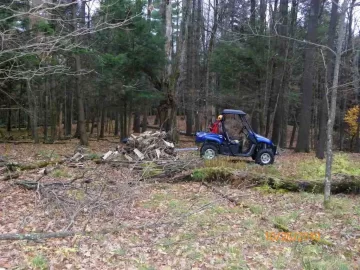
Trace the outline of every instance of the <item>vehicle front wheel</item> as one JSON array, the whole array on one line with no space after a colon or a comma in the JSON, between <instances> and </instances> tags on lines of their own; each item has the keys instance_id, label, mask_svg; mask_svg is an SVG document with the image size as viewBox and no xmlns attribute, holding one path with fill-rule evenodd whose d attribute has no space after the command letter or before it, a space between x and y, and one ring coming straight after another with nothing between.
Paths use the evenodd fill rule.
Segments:
<instances>
[{"instance_id":1,"label":"vehicle front wheel","mask_svg":"<svg viewBox=\"0 0 360 270\"><path fill-rule=\"evenodd\" d=\"M272 150L270 149L263 149L259 151L258 152L256 156L256 163L257 163L261 165L269 165L273 163L274 161L274 155Z\"/></svg>"},{"instance_id":2,"label":"vehicle front wheel","mask_svg":"<svg viewBox=\"0 0 360 270\"><path fill-rule=\"evenodd\" d=\"M201 154L200 152L201 157L207 160L210 160L215 158L218 152L217 147L215 145L211 144L205 144L201 149Z\"/></svg>"}]
</instances>

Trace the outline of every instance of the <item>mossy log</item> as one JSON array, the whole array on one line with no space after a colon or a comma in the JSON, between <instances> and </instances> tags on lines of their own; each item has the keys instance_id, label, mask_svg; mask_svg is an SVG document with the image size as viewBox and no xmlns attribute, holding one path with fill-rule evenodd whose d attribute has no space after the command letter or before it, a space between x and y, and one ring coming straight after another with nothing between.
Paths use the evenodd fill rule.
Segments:
<instances>
[{"instance_id":1,"label":"mossy log","mask_svg":"<svg viewBox=\"0 0 360 270\"><path fill-rule=\"evenodd\" d=\"M294 192L299 192L301 191L315 193L322 193L324 189L324 179L304 180L288 179L270 176L262 174L241 171L223 167L213 167L211 168L203 168L195 170L192 175L193 180L210 182L214 181L219 182L223 182L231 185L236 188L243 188L266 185L274 189L281 189ZM334 174L332 178L331 191L333 194L340 193L360 193L360 176L341 174Z\"/></svg>"},{"instance_id":2,"label":"mossy log","mask_svg":"<svg viewBox=\"0 0 360 270\"><path fill-rule=\"evenodd\" d=\"M18 163L10 163L6 164L6 166L10 171L14 171L17 169L21 171L23 171L37 169L46 167L50 165L61 164L65 162L67 160L65 159L61 159L63 160L46 161L42 161L35 163L24 164Z\"/></svg>"},{"instance_id":3,"label":"mossy log","mask_svg":"<svg viewBox=\"0 0 360 270\"><path fill-rule=\"evenodd\" d=\"M11 180L18 178L19 178L20 174L16 172L15 173L13 172L8 172L8 173L2 176L0 176L0 181L4 181Z\"/></svg>"}]
</instances>

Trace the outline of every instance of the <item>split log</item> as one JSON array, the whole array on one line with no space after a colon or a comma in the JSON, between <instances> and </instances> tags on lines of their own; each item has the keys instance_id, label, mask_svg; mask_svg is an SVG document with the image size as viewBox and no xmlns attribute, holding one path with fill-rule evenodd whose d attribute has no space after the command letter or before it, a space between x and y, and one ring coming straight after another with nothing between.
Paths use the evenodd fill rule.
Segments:
<instances>
[{"instance_id":1,"label":"split log","mask_svg":"<svg viewBox=\"0 0 360 270\"><path fill-rule=\"evenodd\" d=\"M84 156L84 155L79 152L76 152L73 157L70 158L70 161L73 161L78 162L85 157Z\"/></svg>"},{"instance_id":2,"label":"split log","mask_svg":"<svg viewBox=\"0 0 360 270\"><path fill-rule=\"evenodd\" d=\"M136 155L137 155L140 160L143 160L145 157L143 153L136 148L133 150Z\"/></svg>"},{"instance_id":3,"label":"split log","mask_svg":"<svg viewBox=\"0 0 360 270\"><path fill-rule=\"evenodd\" d=\"M106 152L102 158L104 160L106 160L113 152L112 151L108 151L107 154Z\"/></svg>"}]
</instances>

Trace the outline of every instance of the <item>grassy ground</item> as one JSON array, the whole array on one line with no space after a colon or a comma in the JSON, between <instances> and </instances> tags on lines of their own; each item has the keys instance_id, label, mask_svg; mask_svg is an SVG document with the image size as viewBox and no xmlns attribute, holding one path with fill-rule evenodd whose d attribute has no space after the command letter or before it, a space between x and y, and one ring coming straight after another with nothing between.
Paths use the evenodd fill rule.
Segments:
<instances>
[{"instance_id":1,"label":"grassy ground","mask_svg":"<svg viewBox=\"0 0 360 270\"><path fill-rule=\"evenodd\" d=\"M239 190L224 186L216 186L224 192L241 199L241 204L236 206L200 183L189 183L176 184L160 183L140 183L128 191L133 195L117 216L107 211L100 211L89 220L85 212L77 217L72 228L76 230L98 231L104 228L117 227L116 232L105 234L94 233L88 236L80 236L36 242L30 241L0 241L0 267L7 269L325 269L360 269L360 197L356 195L337 195L332 198L331 209L323 209L323 195L307 193L289 193L275 192L264 187L253 189ZM59 213L59 209L49 207L50 203L40 199L36 192L23 189L8 182L0 182L0 233L58 231L69 221ZM313 158L311 154L295 154L288 152L279 157L273 166L261 167L245 160L233 162L226 159L221 159L207 163L206 166L223 166L275 175L280 175L295 179L306 179L321 178L323 174L323 163ZM65 145L20 145L0 144L0 152L10 159L26 162L58 158L72 155L76 146L76 140ZM292 232L319 232L322 240L314 242L307 240L299 242L273 241L266 238L266 232L280 232L278 224L287 228ZM352 155L337 153L335 161L335 171L359 175L359 157ZM79 169L61 166L41 181L66 181L79 174ZM130 172L101 165L95 168L101 175L120 183L128 179ZM113 148L115 144L106 142L92 142L89 151L96 155ZM37 171L24 174L21 179L34 179L37 175ZM96 164L90 161L84 165L85 169L94 168Z\"/></svg>"}]
</instances>

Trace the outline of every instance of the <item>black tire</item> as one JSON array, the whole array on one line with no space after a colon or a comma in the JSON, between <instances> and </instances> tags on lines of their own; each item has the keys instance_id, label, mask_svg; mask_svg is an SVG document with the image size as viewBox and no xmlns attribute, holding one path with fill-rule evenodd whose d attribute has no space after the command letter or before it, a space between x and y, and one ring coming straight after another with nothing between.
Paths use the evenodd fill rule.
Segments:
<instances>
[{"instance_id":1,"label":"black tire","mask_svg":"<svg viewBox=\"0 0 360 270\"><path fill-rule=\"evenodd\" d=\"M218 150L216 146L213 144L204 144L201 149L200 154L201 157L208 160L214 159L217 155L218 154Z\"/></svg>"},{"instance_id":2,"label":"black tire","mask_svg":"<svg viewBox=\"0 0 360 270\"><path fill-rule=\"evenodd\" d=\"M251 156L253 158L251 159L255 161L256 160L257 152L256 152Z\"/></svg>"},{"instance_id":3,"label":"black tire","mask_svg":"<svg viewBox=\"0 0 360 270\"><path fill-rule=\"evenodd\" d=\"M256 163L262 165L268 165L273 164L274 160L274 155L272 150L270 149L261 149L261 150L257 152L256 159Z\"/></svg>"}]
</instances>

